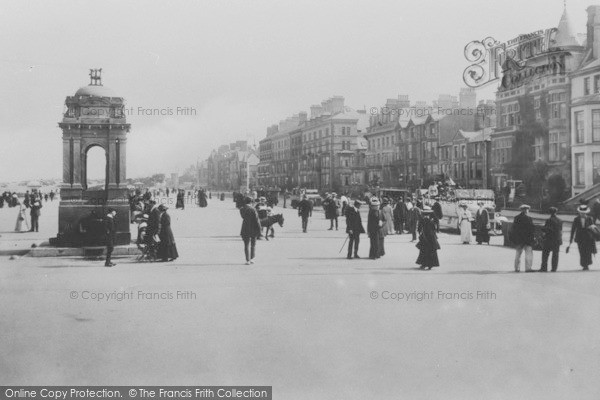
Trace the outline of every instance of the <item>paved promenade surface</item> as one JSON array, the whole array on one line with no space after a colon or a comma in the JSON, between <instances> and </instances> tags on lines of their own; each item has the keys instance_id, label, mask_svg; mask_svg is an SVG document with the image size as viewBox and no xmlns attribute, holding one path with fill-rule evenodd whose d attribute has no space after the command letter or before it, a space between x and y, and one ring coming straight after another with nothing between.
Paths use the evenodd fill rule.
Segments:
<instances>
[{"instance_id":1,"label":"paved promenade surface","mask_svg":"<svg viewBox=\"0 0 600 400\"><path fill-rule=\"evenodd\" d=\"M277 228L275 241L259 241L256 265L243 265L243 249L239 234L241 220L230 199L224 202L212 200L205 209L188 206L185 211L170 209L180 258L173 263L136 263L130 258L117 259L117 267L103 268L103 262L71 258L0 258L0 327L0 385L53 384L86 385L272 385L275 399L600 399L600 265L596 260L591 272L580 272L576 247L568 254L562 253L559 273L513 273L513 250L501 247L501 237L492 238L492 246L462 245L456 235L441 233L440 268L428 272L416 269L417 250L407 234L387 237L385 257L376 261L368 260L368 238L363 234L359 260L345 260L345 252L337 253L344 240L343 221L339 231L328 231L322 212L315 212L307 234L303 234L295 210L279 209L286 217L284 228ZM42 233L28 234L1 233L0 244L20 240L41 240L56 234L56 201L42 209ZM7 208L0 210L0 222L9 221L8 232L15 226ZM535 252L534 267L539 268L541 253Z\"/></svg>"}]
</instances>

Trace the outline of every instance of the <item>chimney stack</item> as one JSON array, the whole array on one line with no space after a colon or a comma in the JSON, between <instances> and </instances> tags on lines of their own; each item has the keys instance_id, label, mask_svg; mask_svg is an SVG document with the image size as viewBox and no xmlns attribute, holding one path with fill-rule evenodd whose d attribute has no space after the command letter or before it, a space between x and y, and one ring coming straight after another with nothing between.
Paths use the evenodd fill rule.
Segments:
<instances>
[{"instance_id":1,"label":"chimney stack","mask_svg":"<svg viewBox=\"0 0 600 400\"><path fill-rule=\"evenodd\" d=\"M302 110L299 114L299 123L301 124L306 122L307 120L307 112L303 111Z\"/></svg>"}]
</instances>

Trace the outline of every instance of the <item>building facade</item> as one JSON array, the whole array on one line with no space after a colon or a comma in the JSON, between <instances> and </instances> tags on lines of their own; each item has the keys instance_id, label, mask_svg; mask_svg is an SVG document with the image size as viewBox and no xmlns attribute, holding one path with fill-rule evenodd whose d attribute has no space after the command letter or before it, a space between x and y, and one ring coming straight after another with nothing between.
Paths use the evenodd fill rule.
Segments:
<instances>
[{"instance_id":1,"label":"building facade","mask_svg":"<svg viewBox=\"0 0 600 400\"><path fill-rule=\"evenodd\" d=\"M571 151L572 195L575 196L600 183L600 6L590 6L587 10L588 14L586 56L579 69L571 74L571 85L570 89L571 105L570 113L571 117Z\"/></svg>"}]
</instances>

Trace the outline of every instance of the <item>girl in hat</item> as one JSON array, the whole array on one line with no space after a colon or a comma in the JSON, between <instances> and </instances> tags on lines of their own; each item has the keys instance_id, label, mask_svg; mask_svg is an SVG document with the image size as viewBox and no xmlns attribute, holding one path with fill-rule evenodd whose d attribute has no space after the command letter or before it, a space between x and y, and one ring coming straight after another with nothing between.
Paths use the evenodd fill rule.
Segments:
<instances>
[{"instance_id":1,"label":"girl in hat","mask_svg":"<svg viewBox=\"0 0 600 400\"><path fill-rule=\"evenodd\" d=\"M589 270L589 267L592 263L592 254L596 254L597 250L595 240L592 234L588 228L594 224L592 217L588 216L590 210L587 205L582 205L577 208L578 215L573 221L571 230L569 246L567 248L568 251L573 240L577 243L580 255L580 264L583 270Z\"/></svg>"}]
</instances>

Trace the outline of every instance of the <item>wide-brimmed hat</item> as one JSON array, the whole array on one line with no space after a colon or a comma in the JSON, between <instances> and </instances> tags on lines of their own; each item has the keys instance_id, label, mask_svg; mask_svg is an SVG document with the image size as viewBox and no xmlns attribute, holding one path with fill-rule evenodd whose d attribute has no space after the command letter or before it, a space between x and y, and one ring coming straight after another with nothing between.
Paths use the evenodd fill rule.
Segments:
<instances>
[{"instance_id":1,"label":"wide-brimmed hat","mask_svg":"<svg viewBox=\"0 0 600 400\"><path fill-rule=\"evenodd\" d=\"M433 211L431 207L429 206L424 206L422 210L423 213L433 213Z\"/></svg>"},{"instance_id":2,"label":"wide-brimmed hat","mask_svg":"<svg viewBox=\"0 0 600 400\"><path fill-rule=\"evenodd\" d=\"M361 201L357 200L354 201L354 206L356 207L360 207L363 203Z\"/></svg>"},{"instance_id":3,"label":"wide-brimmed hat","mask_svg":"<svg viewBox=\"0 0 600 400\"><path fill-rule=\"evenodd\" d=\"M586 214L590 212L590 211L589 207L585 205L582 205L578 207L577 210L578 213L582 213Z\"/></svg>"},{"instance_id":4,"label":"wide-brimmed hat","mask_svg":"<svg viewBox=\"0 0 600 400\"><path fill-rule=\"evenodd\" d=\"M467 203L463 202L460 202L459 205L461 207L467 208L468 206L467 207Z\"/></svg>"},{"instance_id":5,"label":"wide-brimmed hat","mask_svg":"<svg viewBox=\"0 0 600 400\"><path fill-rule=\"evenodd\" d=\"M370 204L373 205L379 205L380 203L379 199L376 197L372 197L370 200Z\"/></svg>"},{"instance_id":6,"label":"wide-brimmed hat","mask_svg":"<svg viewBox=\"0 0 600 400\"><path fill-rule=\"evenodd\" d=\"M521 210L529 210L531 207L530 206L526 204L522 204L519 208Z\"/></svg>"},{"instance_id":7,"label":"wide-brimmed hat","mask_svg":"<svg viewBox=\"0 0 600 400\"><path fill-rule=\"evenodd\" d=\"M260 198L259 196L259 201L266 201L266 197L262 196Z\"/></svg>"}]
</instances>

